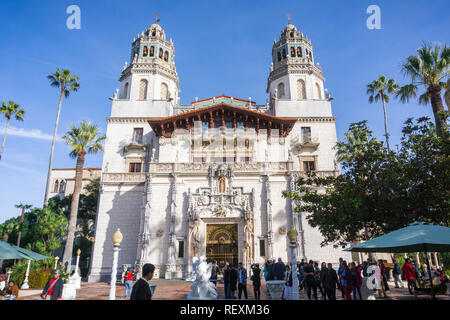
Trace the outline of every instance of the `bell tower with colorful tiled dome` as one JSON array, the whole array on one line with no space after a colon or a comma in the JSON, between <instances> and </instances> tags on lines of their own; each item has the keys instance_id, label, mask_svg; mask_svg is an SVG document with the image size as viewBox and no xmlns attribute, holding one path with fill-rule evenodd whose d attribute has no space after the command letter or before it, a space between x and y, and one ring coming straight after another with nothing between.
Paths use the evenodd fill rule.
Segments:
<instances>
[{"instance_id":1,"label":"bell tower with colorful tiled dome","mask_svg":"<svg viewBox=\"0 0 450 320\"><path fill-rule=\"evenodd\" d=\"M174 47L171 37L168 41L164 30L158 23L154 23L132 40L130 63L126 62L120 78L121 86L119 99L135 101L149 100L162 101L171 101L173 106L178 105L179 79L176 70L174 57L175 53Z\"/></svg>"},{"instance_id":2,"label":"bell tower with colorful tiled dome","mask_svg":"<svg viewBox=\"0 0 450 320\"><path fill-rule=\"evenodd\" d=\"M322 71L318 64L314 64L313 48L310 39L299 30L292 24L288 23L282 31L278 40L274 39L272 50L272 62L268 79L267 92L272 103L275 100L288 100L292 101L303 100L320 100L324 99L324 90L323 85L324 79L322 75Z\"/></svg>"}]
</instances>

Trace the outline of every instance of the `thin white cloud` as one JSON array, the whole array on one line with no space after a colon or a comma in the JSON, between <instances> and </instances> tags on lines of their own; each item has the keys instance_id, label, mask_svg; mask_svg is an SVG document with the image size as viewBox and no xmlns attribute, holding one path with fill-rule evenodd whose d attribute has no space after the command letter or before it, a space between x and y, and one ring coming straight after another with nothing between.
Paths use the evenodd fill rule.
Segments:
<instances>
[{"instance_id":1,"label":"thin white cloud","mask_svg":"<svg viewBox=\"0 0 450 320\"><path fill-rule=\"evenodd\" d=\"M10 126L8 130L8 136L16 136L34 139L49 141L52 141L53 137L53 136L38 129L29 129L19 128L14 126ZM0 127L0 134L3 134L5 129L5 125L1 126ZM60 142L64 141L60 138L62 137L57 137L55 141Z\"/></svg>"},{"instance_id":2,"label":"thin white cloud","mask_svg":"<svg viewBox=\"0 0 450 320\"><path fill-rule=\"evenodd\" d=\"M43 172L33 169L22 166L20 166L5 162L1 161L0 162L0 167L3 167L17 171L24 172L24 173L36 175L41 177L46 177L46 173L45 175Z\"/></svg>"}]
</instances>

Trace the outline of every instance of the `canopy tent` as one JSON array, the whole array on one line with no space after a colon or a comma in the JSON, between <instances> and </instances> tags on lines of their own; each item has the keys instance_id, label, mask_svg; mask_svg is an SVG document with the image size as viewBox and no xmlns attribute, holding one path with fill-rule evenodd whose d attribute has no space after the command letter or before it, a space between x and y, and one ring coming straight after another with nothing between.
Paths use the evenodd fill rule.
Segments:
<instances>
[{"instance_id":1,"label":"canopy tent","mask_svg":"<svg viewBox=\"0 0 450 320\"><path fill-rule=\"evenodd\" d=\"M19 259L26 259L36 261L46 259L50 258L49 257L20 247L14 245L6 242L0 241L0 260Z\"/></svg>"},{"instance_id":2,"label":"canopy tent","mask_svg":"<svg viewBox=\"0 0 450 320\"><path fill-rule=\"evenodd\" d=\"M450 252L450 228L421 222L415 222L406 227L356 245L346 249L343 251L364 252L383 252L392 253L415 252L424 252L430 277L430 285L433 298L435 298L435 294L433 289L433 285L431 279L431 270L427 252Z\"/></svg>"},{"instance_id":3,"label":"canopy tent","mask_svg":"<svg viewBox=\"0 0 450 320\"><path fill-rule=\"evenodd\" d=\"M424 251L433 252L450 252L450 228L421 222L415 222L406 227L356 245L346 249L343 251L364 252L384 252L391 253L414 252L420 252Z\"/></svg>"}]
</instances>

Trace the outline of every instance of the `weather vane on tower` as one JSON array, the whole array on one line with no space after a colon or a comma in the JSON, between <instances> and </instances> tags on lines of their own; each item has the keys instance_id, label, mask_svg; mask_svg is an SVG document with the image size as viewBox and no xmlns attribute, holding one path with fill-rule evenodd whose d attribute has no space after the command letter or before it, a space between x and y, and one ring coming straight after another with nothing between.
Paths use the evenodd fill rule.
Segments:
<instances>
[{"instance_id":1,"label":"weather vane on tower","mask_svg":"<svg viewBox=\"0 0 450 320\"><path fill-rule=\"evenodd\" d=\"M284 15L288 18L288 24L290 24L290 20L292 15L291 13L288 13Z\"/></svg>"},{"instance_id":2,"label":"weather vane on tower","mask_svg":"<svg viewBox=\"0 0 450 320\"><path fill-rule=\"evenodd\" d=\"M157 23L161 20L159 19L160 13L159 12L156 12L154 13L155 17L155 23Z\"/></svg>"}]
</instances>

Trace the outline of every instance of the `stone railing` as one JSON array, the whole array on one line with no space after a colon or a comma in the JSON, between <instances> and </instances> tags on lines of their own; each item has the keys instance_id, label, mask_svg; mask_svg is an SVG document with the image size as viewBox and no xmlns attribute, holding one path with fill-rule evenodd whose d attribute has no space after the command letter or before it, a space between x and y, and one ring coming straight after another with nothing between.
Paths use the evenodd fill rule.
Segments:
<instances>
[{"instance_id":1,"label":"stone railing","mask_svg":"<svg viewBox=\"0 0 450 320\"><path fill-rule=\"evenodd\" d=\"M293 171L292 162L257 162L253 163L232 163L233 172L239 174L248 174L281 173L292 173L296 177L306 177L306 172ZM148 173L153 174L160 174L164 175L171 174L190 174L194 173L207 175L210 163L150 163ZM145 182L147 173L143 172L139 173L102 173L102 183L107 184L137 184ZM339 172L333 171L315 171L316 175L321 178L337 175L340 173ZM216 170L220 163L215 163L213 169ZM222 164L227 168L228 164Z\"/></svg>"},{"instance_id":2,"label":"stone railing","mask_svg":"<svg viewBox=\"0 0 450 320\"><path fill-rule=\"evenodd\" d=\"M239 173L261 173L265 171L270 172L288 171L292 170L293 164L292 162L251 162L247 163L243 162L237 163L214 163L213 169L217 169L220 165L224 165L227 168L231 164L234 172ZM211 163L150 163L148 172L157 174L160 173L166 174L171 173L207 173Z\"/></svg>"},{"instance_id":3,"label":"stone railing","mask_svg":"<svg viewBox=\"0 0 450 320\"><path fill-rule=\"evenodd\" d=\"M145 182L146 177L146 173L103 173L102 176L102 183L140 183Z\"/></svg>"}]
</instances>

